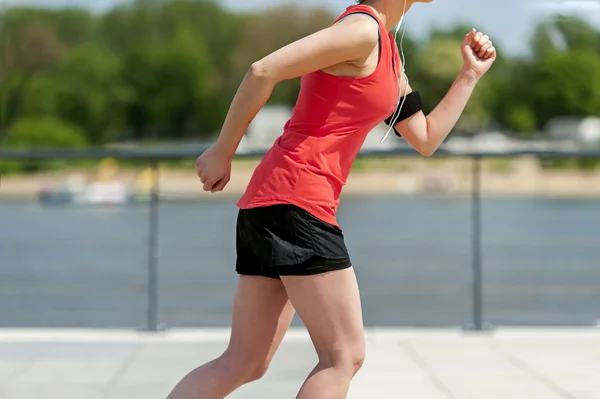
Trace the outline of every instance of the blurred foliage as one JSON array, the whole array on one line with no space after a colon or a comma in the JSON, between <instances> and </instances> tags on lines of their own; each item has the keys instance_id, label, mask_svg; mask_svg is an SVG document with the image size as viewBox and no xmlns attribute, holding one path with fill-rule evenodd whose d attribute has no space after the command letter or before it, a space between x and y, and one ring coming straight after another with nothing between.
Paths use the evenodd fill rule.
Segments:
<instances>
[{"instance_id":1,"label":"blurred foliage","mask_svg":"<svg viewBox=\"0 0 600 399\"><path fill-rule=\"evenodd\" d=\"M0 17L0 144L11 146L26 142L32 146L61 145L67 142L100 145L113 141L144 140L210 139L217 133L239 84L252 62L285 45L331 24L336 16L324 9L287 5L250 13L236 13L222 7L214 0L136 0L100 14L77 8L48 9L25 7L10 7ZM577 116L600 115L600 32L579 18L561 16L546 20L537 26L531 39L531 57L509 59L499 47L499 58L489 74L478 86L456 128L459 132L470 133L494 127L514 132L525 137L541 130L547 121L556 116ZM431 111L447 92L463 63L458 46L470 26L460 24L448 30L434 29L425 41L417 41L405 35L403 43L411 85L423 94L426 111ZM279 84L269 102L293 106L299 89L299 78ZM41 130L36 135L30 131L32 125Z\"/></svg>"},{"instance_id":2,"label":"blurred foliage","mask_svg":"<svg viewBox=\"0 0 600 399\"><path fill-rule=\"evenodd\" d=\"M84 131L76 125L53 117L40 117L36 118L21 118L16 121L12 127L10 136L8 136L5 144L9 147L17 149L26 149L34 147L47 149L49 148L62 149L85 148L88 144L87 138ZM0 160L0 173L4 173L22 171L29 172L58 167L64 162L50 161L36 161L34 160L23 162Z\"/></svg>"},{"instance_id":3,"label":"blurred foliage","mask_svg":"<svg viewBox=\"0 0 600 399\"><path fill-rule=\"evenodd\" d=\"M7 139L7 145L13 148L30 148L34 146L41 148L58 148L62 149L81 148L87 146L87 139L83 130L72 124L58 119L50 118L24 118L20 119L14 124L11 134Z\"/></svg>"}]
</instances>

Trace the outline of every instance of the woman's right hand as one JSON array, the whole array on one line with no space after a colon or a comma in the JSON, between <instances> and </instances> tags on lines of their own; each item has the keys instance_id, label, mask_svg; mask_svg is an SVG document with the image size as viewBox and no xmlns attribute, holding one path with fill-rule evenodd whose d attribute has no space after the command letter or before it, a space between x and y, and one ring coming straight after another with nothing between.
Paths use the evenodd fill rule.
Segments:
<instances>
[{"instance_id":1,"label":"woman's right hand","mask_svg":"<svg viewBox=\"0 0 600 399\"><path fill-rule=\"evenodd\" d=\"M231 174L231 168L232 158L225 152L221 151L217 145L213 145L200 156L196 159L196 166L197 174L203 186L203 190L206 191L215 192L222 191L229 181Z\"/></svg>"}]
</instances>

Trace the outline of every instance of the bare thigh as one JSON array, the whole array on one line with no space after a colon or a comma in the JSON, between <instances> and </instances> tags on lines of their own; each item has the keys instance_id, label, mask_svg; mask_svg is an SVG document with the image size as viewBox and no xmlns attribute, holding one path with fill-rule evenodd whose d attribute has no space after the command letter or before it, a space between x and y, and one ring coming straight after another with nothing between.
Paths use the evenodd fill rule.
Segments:
<instances>
[{"instance_id":1,"label":"bare thigh","mask_svg":"<svg viewBox=\"0 0 600 399\"><path fill-rule=\"evenodd\" d=\"M234 298L232 318L232 330L229 345L225 354L232 357L237 366L245 366L255 369L259 376L264 373L288 329L294 314L294 309L290 302L284 286L280 280L257 276L240 275L238 284Z\"/></svg>"},{"instance_id":2,"label":"bare thigh","mask_svg":"<svg viewBox=\"0 0 600 399\"><path fill-rule=\"evenodd\" d=\"M289 297L295 309L307 328L321 362L332 364L340 362L355 364L362 362L364 355L364 335L362 311L358 286L353 267L314 276L281 276Z\"/></svg>"}]
</instances>

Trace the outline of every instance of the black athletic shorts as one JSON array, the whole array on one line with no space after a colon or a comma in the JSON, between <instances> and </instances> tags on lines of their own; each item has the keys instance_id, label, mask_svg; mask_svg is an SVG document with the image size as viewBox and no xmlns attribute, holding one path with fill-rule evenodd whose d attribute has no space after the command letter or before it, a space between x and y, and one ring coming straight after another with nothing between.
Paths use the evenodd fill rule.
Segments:
<instances>
[{"instance_id":1,"label":"black athletic shorts","mask_svg":"<svg viewBox=\"0 0 600 399\"><path fill-rule=\"evenodd\" d=\"M237 220L236 239L236 248L237 252L236 271L240 274L277 278L282 275L297 276L313 275L352 267L346 246L342 230L317 218L305 210L293 205L286 204L247 209L240 209Z\"/></svg>"}]
</instances>

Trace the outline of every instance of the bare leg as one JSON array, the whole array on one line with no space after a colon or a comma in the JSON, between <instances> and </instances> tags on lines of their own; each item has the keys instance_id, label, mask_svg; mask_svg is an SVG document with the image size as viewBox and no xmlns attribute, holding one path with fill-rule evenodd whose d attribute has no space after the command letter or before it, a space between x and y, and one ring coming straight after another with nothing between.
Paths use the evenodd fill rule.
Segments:
<instances>
[{"instance_id":1,"label":"bare leg","mask_svg":"<svg viewBox=\"0 0 600 399\"><path fill-rule=\"evenodd\" d=\"M296 399L346 399L351 381L362 365L365 355L364 331L359 291L353 268L349 268L316 276L282 276L282 280L292 303L307 328L319 357L318 364L304 383Z\"/></svg>"},{"instance_id":2,"label":"bare leg","mask_svg":"<svg viewBox=\"0 0 600 399\"><path fill-rule=\"evenodd\" d=\"M244 384L258 379L264 375L292 320L294 312L283 285L280 280L263 277L247 276L241 275L234 299L231 336L229 345L225 352L218 358L194 370L183 378L168 397L168 399L222 399Z\"/></svg>"}]
</instances>

